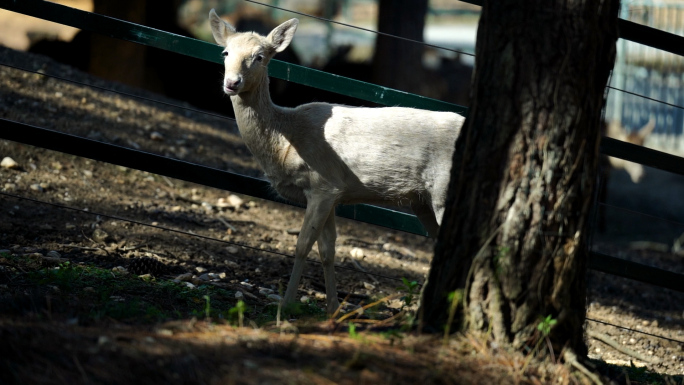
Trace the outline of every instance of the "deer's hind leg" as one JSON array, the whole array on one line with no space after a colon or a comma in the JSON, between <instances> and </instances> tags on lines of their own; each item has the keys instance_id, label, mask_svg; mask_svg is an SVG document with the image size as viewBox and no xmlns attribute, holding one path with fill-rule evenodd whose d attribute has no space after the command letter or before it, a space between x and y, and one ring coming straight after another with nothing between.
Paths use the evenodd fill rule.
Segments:
<instances>
[{"instance_id":1,"label":"deer's hind leg","mask_svg":"<svg viewBox=\"0 0 684 385\"><path fill-rule=\"evenodd\" d=\"M339 308L339 302L337 294L337 289L334 265L335 259L335 244L337 235L336 230L334 208L330 212L317 241L319 253L323 268L325 283L327 308L326 310L328 315L332 315Z\"/></svg>"},{"instance_id":2,"label":"deer's hind leg","mask_svg":"<svg viewBox=\"0 0 684 385\"><path fill-rule=\"evenodd\" d=\"M435 238L438 236L439 224L436 219L435 213L429 204L423 203L425 202L416 201L412 202L410 206L415 215L416 215L427 231L430 237Z\"/></svg>"}]
</instances>

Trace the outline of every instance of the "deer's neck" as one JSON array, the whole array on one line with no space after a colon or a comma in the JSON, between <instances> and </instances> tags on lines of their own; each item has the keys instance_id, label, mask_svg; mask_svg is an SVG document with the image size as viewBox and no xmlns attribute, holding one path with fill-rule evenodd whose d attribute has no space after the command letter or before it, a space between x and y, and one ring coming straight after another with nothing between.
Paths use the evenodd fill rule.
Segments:
<instances>
[{"instance_id":1,"label":"deer's neck","mask_svg":"<svg viewBox=\"0 0 684 385\"><path fill-rule=\"evenodd\" d=\"M262 165L278 163L282 153L287 152L289 145L281 133L282 124L286 119L287 109L275 105L270 98L268 78L266 73L254 89L242 92L237 95L231 96L238 127L243 139L250 150Z\"/></svg>"}]
</instances>

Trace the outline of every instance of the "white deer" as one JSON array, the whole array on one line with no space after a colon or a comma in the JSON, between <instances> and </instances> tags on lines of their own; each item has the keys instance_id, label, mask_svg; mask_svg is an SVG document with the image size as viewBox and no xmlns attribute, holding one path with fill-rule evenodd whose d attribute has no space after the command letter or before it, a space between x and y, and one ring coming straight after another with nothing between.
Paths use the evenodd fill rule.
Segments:
<instances>
[{"instance_id":1,"label":"white deer","mask_svg":"<svg viewBox=\"0 0 684 385\"><path fill-rule=\"evenodd\" d=\"M408 203L431 236L436 236L442 219L455 142L465 118L450 112L434 112L400 107L367 108L319 103L304 104L295 108L286 108L275 105L270 98L267 66L271 58L289 45L298 25L297 18L287 21L275 28L265 37L252 32L239 33L212 10L209 16L214 39L223 47L225 70L223 90L231 98L240 134L277 192L286 199L306 204L304 220L296 245L294 266L282 303L287 305L295 301L306 258L316 240L324 272L328 314L334 313L339 307L334 269L336 230L333 208L340 203Z\"/></svg>"}]
</instances>

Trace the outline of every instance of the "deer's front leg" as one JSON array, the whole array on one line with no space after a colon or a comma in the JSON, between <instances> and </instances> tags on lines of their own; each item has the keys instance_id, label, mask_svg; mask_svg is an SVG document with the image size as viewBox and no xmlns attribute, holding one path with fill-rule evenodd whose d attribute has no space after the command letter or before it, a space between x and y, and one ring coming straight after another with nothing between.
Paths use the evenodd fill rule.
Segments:
<instances>
[{"instance_id":1,"label":"deer's front leg","mask_svg":"<svg viewBox=\"0 0 684 385\"><path fill-rule=\"evenodd\" d=\"M283 301L283 305L286 306L295 302L299 284L304 267L306 258L312 247L314 242L318 239L335 204L335 198L328 196L319 196L311 194L308 199L304 222L297 241L295 255L295 261L294 265ZM334 221L333 223L333 232L334 230Z\"/></svg>"}]
</instances>

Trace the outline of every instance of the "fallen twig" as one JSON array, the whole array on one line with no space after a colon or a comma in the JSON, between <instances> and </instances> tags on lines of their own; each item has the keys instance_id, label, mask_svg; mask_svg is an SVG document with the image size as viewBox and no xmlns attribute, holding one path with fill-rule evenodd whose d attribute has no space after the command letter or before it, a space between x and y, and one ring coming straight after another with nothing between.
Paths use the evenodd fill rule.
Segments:
<instances>
[{"instance_id":1,"label":"fallen twig","mask_svg":"<svg viewBox=\"0 0 684 385\"><path fill-rule=\"evenodd\" d=\"M655 357L646 357L641 354L626 347L622 346L617 342L606 335L595 331L589 330L586 332L588 336L598 340L607 344L617 350L623 353L640 360L651 364L655 364L661 361Z\"/></svg>"},{"instance_id":2,"label":"fallen twig","mask_svg":"<svg viewBox=\"0 0 684 385\"><path fill-rule=\"evenodd\" d=\"M593 382L598 385L602 385L603 384L599 377L588 369L582 364L578 360L576 354L571 350L569 349L564 351L563 357L566 363L567 363L574 367L587 377Z\"/></svg>"}]
</instances>

